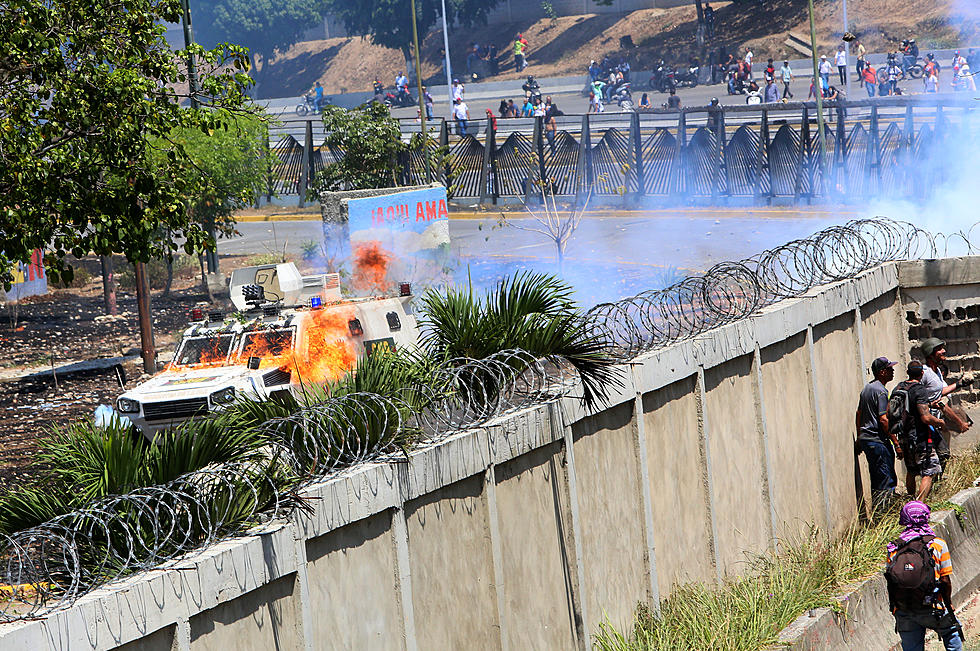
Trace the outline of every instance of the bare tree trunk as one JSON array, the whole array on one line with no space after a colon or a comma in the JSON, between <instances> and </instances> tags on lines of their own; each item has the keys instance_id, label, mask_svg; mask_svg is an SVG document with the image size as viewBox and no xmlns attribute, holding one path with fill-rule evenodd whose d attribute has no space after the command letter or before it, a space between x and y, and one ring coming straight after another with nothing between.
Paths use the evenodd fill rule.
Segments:
<instances>
[{"instance_id":1,"label":"bare tree trunk","mask_svg":"<svg viewBox=\"0 0 980 651\"><path fill-rule=\"evenodd\" d=\"M150 290L146 274L144 263L135 263L135 272L138 314L144 372L150 374L156 373L156 356L153 336L150 300Z\"/></svg>"},{"instance_id":2,"label":"bare tree trunk","mask_svg":"<svg viewBox=\"0 0 980 651\"><path fill-rule=\"evenodd\" d=\"M110 256L101 256L100 259L103 287L104 307L105 314L114 316L118 314L118 310L116 296L116 286L114 280L113 264Z\"/></svg>"},{"instance_id":3,"label":"bare tree trunk","mask_svg":"<svg viewBox=\"0 0 980 651\"><path fill-rule=\"evenodd\" d=\"M199 252L198 259L201 273L202 283L202 288L206 294L209 302L214 302L214 298L209 285L206 272L204 255Z\"/></svg>"}]
</instances>

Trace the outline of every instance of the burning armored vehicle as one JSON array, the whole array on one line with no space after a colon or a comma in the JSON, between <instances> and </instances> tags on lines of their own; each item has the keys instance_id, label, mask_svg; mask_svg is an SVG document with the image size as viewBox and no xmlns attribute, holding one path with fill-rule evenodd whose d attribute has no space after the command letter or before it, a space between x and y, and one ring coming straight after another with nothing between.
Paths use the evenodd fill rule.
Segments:
<instances>
[{"instance_id":1,"label":"burning armored vehicle","mask_svg":"<svg viewBox=\"0 0 980 651\"><path fill-rule=\"evenodd\" d=\"M415 346L419 332L411 307L411 288L406 282L398 286L398 297L341 298L338 274L302 276L292 263L246 267L233 271L230 282L231 300L238 312L231 314L195 309L172 360L161 373L117 398L116 411L127 417L149 438L192 417L221 409L241 397L262 399L281 391L301 391L301 384L320 384L340 378L352 368L359 357L380 351Z\"/></svg>"}]
</instances>

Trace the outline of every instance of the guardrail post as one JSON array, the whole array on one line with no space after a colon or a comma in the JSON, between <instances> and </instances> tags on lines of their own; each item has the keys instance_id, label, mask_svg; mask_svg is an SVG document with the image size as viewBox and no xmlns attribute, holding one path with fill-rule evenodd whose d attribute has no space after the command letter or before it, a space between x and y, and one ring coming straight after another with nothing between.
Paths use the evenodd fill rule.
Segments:
<instances>
[{"instance_id":1,"label":"guardrail post","mask_svg":"<svg viewBox=\"0 0 980 651\"><path fill-rule=\"evenodd\" d=\"M298 207L305 207L305 202L312 171L312 153L313 149L312 120L307 120L305 126L305 138L300 172L299 189L299 198Z\"/></svg>"},{"instance_id":2,"label":"guardrail post","mask_svg":"<svg viewBox=\"0 0 980 651\"><path fill-rule=\"evenodd\" d=\"M534 119L531 143L531 150L530 154L531 160L528 161L527 170L527 175L524 185L525 202L530 203L532 196L537 196L539 190L542 194L545 189L543 168L540 163L540 151L539 147L541 138L542 121L540 117ZM539 176L537 189L535 189L535 184L534 175L536 171ZM537 157L537 161L533 160ZM533 169L537 166L537 170Z\"/></svg>"},{"instance_id":3,"label":"guardrail post","mask_svg":"<svg viewBox=\"0 0 980 651\"><path fill-rule=\"evenodd\" d=\"M580 182L578 187L580 192L585 189L591 190L594 182L593 175L591 144L589 114L583 114L582 119L579 153L579 177L580 181L584 177L585 183L583 188Z\"/></svg>"},{"instance_id":4,"label":"guardrail post","mask_svg":"<svg viewBox=\"0 0 980 651\"><path fill-rule=\"evenodd\" d=\"M808 107L804 105L802 110L802 114L800 138L800 147L798 161L798 171L796 179L796 185L794 193L797 202L804 193L803 181L808 178L809 182L811 197L813 192L813 179L810 173L809 158L810 143L809 120L809 112Z\"/></svg>"},{"instance_id":5,"label":"guardrail post","mask_svg":"<svg viewBox=\"0 0 980 651\"><path fill-rule=\"evenodd\" d=\"M439 148L446 153L443 155L444 169L444 176L447 193L452 194L451 185L451 177L450 158L448 154L449 136L448 127L446 119L442 118L440 123L439 136Z\"/></svg>"},{"instance_id":6,"label":"guardrail post","mask_svg":"<svg viewBox=\"0 0 980 651\"><path fill-rule=\"evenodd\" d=\"M640 128L640 121L638 113L632 112L630 116L631 120L630 129L630 137L632 148L633 168L637 186L636 191L636 196L641 196L645 195L645 178L643 157L642 150L642 134Z\"/></svg>"},{"instance_id":7,"label":"guardrail post","mask_svg":"<svg viewBox=\"0 0 980 651\"><path fill-rule=\"evenodd\" d=\"M715 108L713 112L717 114L718 118L715 122L716 134L716 157L712 190L712 199L716 200L721 193L720 184L727 175L725 173L725 111L721 108ZM727 194L727 182L725 193Z\"/></svg>"},{"instance_id":8,"label":"guardrail post","mask_svg":"<svg viewBox=\"0 0 980 651\"><path fill-rule=\"evenodd\" d=\"M267 203L271 201L273 190L273 181L272 177L273 161L272 162L273 151L271 145L271 137L268 125L266 123L265 128L267 160L266 171L266 195Z\"/></svg>"},{"instance_id":9,"label":"guardrail post","mask_svg":"<svg viewBox=\"0 0 980 651\"><path fill-rule=\"evenodd\" d=\"M544 160L544 118L538 115L535 119L534 131L533 133L535 154L537 158L539 176L542 186L542 190L554 194L554 190L547 176Z\"/></svg>"},{"instance_id":10,"label":"guardrail post","mask_svg":"<svg viewBox=\"0 0 980 651\"><path fill-rule=\"evenodd\" d=\"M756 202L760 203L765 196L767 204L771 202L771 178L769 185L770 189L768 193L765 190L764 176L768 170L769 121L768 109L762 109L759 136L759 143L756 161L756 169L755 186Z\"/></svg>"},{"instance_id":11,"label":"guardrail post","mask_svg":"<svg viewBox=\"0 0 980 651\"><path fill-rule=\"evenodd\" d=\"M875 190L876 194L880 194L881 190L881 160L879 124L878 106L874 104L871 108L870 123L870 135L872 151L871 166L871 176L875 181Z\"/></svg>"},{"instance_id":12,"label":"guardrail post","mask_svg":"<svg viewBox=\"0 0 980 651\"><path fill-rule=\"evenodd\" d=\"M905 169L906 183L906 187L905 191L908 197L912 197L916 196L915 189L915 182L919 172L913 168L912 153L912 148L914 133L913 106L910 103L906 108L903 137L903 154L902 158Z\"/></svg>"},{"instance_id":13,"label":"guardrail post","mask_svg":"<svg viewBox=\"0 0 980 651\"><path fill-rule=\"evenodd\" d=\"M836 135L837 143L835 151L836 168L836 176L834 187L838 190L840 194L849 194L849 183L846 172L846 155L845 112L844 101L838 100L836 111L837 124L836 125Z\"/></svg>"},{"instance_id":14,"label":"guardrail post","mask_svg":"<svg viewBox=\"0 0 980 651\"><path fill-rule=\"evenodd\" d=\"M481 205L488 196L493 197L495 202L495 193L489 189L489 185L494 177L492 173L492 160L494 152L495 138L494 119L488 119L485 134L483 162L480 172L480 177L479 181L480 187L479 202Z\"/></svg>"},{"instance_id":15,"label":"guardrail post","mask_svg":"<svg viewBox=\"0 0 980 651\"><path fill-rule=\"evenodd\" d=\"M676 143L676 150L672 170L674 177L672 187L678 197L684 197L686 190L686 181L687 175L686 164L686 112L682 110L679 115L678 120L678 127Z\"/></svg>"}]
</instances>

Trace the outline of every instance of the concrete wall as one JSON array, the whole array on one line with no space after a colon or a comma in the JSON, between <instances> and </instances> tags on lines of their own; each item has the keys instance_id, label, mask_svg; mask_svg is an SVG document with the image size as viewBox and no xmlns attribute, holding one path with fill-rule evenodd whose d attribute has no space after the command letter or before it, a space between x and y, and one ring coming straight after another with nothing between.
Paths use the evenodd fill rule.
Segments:
<instances>
[{"instance_id":1,"label":"concrete wall","mask_svg":"<svg viewBox=\"0 0 980 651\"><path fill-rule=\"evenodd\" d=\"M645 356L624 369L624 383L601 413L587 415L574 397L522 411L416 451L405 461L364 465L304 490L312 508L153 571L107 587L42 620L0 625L3 648L109 650L146 640L147 648L204 649L273 649L588 648L591 634L605 618L623 629L640 601L653 605L685 581L715 582L746 569L749 555L769 552L813 523L828 529L841 529L857 515L867 483L853 449L853 412L870 360L881 354L898 357L908 350L898 265L886 264L849 281L821 287L805 297L784 301L756 316Z\"/></svg>"}]
</instances>

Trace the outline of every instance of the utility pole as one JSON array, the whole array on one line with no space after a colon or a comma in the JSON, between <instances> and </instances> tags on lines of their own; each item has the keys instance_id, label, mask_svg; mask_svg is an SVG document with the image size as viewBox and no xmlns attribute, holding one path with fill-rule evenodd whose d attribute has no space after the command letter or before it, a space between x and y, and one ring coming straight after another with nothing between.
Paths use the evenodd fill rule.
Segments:
<instances>
[{"instance_id":1,"label":"utility pole","mask_svg":"<svg viewBox=\"0 0 980 651\"><path fill-rule=\"evenodd\" d=\"M416 16L416 11L415 0L411 0L412 26L416 77L421 127L423 154L425 165L425 176L427 183L432 181L430 164L426 122L426 115L422 87L422 82L420 52Z\"/></svg>"},{"instance_id":2,"label":"utility pole","mask_svg":"<svg viewBox=\"0 0 980 651\"><path fill-rule=\"evenodd\" d=\"M811 53L813 72L813 78L816 101L820 151L819 165L821 172L821 182L825 181L823 173L825 168L826 146L824 128L822 86L820 82L816 40L816 34L814 16L813 0L808 0L809 19L811 48ZM816 190L811 187L811 191Z\"/></svg>"},{"instance_id":3,"label":"utility pole","mask_svg":"<svg viewBox=\"0 0 980 651\"><path fill-rule=\"evenodd\" d=\"M150 311L150 290L145 269L145 264L138 261L135 265L135 275L140 336L144 372L148 374L156 374L156 359Z\"/></svg>"},{"instance_id":4,"label":"utility pole","mask_svg":"<svg viewBox=\"0 0 980 651\"><path fill-rule=\"evenodd\" d=\"M848 25L847 0L842 0L843 20L843 33L846 34L849 30ZM846 74L845 81L846 79L846 94L849 99L851 96L851 81L849 72L846 64L845 68ZM844 44L847 64L849 65L850 61L849 41L845 41Z\"/></svg>"},{"instance_id":5,"label":"utility pole","mask_svg":"<svg viewBox=\"0 0 980 651\"><path fill-rule=\"evenodd\" d=\"M449 106L451 112L453 104L452 83L452 77L449 46L446 7L446 1L442 0L442 17L445 58L445 67L447 82L447 87L449 95Z\"/></svg>"},{"instance_id":6,"label":"utility pole","mask_svg":"<svg viewBox=\"0 0 980 651\"><path fill-rule=\"evenodd\" d=\"M189 0L181 0L183 29L185 49L187 50L187 73L191 106L192 110L196 110L200 107L197 97L199 90L196 66L196 58L191 48L194 40ZM218 260L216 250L217 235L216 226L213 219L209 219L206 225L206 230L215 243L215 250L206 251L205 256L209 273L218 273Z\"/></svg>"}]
</instances>

